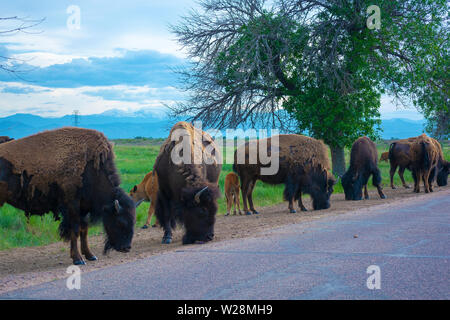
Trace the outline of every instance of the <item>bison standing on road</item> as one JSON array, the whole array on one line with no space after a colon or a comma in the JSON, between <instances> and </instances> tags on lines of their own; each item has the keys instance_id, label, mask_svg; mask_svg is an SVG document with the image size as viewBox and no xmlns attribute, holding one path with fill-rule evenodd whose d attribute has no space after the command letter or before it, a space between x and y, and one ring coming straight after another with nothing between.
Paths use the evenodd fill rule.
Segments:
<instances>
[{"instance_id":1,"label":"bison standing on road","mask_svg":"<svg viewBox=\"0 0 450 320\"><path fill-rule=\"evenodd\" d=\"M364 193L365 199L369 199L367 188L368 179L372 174L372 183L377 188L380 198L386 198L382 191L381 184L381 173L377 166L378 160L378 155L375 143L367 137L359 137L353 144L351 150L350 166L346 173L342 177L342 187L343 185L346 200L362 200L362 189L364 186Z\"/></svg>"},{"instance_id":2,"label":"bison standing on road","mask_svg":"<svg viewBox=\"0 0 450 320\"><path fill-rule=\"evenodd\" d=\"M410 188L406 183L404 179L404 173L405 169L411 170L412 161L410 152L411 146L415 141L417 139L414 137L412 138L404 139L393 142L390 146L389 151L390 173L390 180L391 188L396 190L393 180L397 167L399 167L399 175L404 188Z\"/></svg>"},{"instance_id":3,"label":"bison standing on road","mask_svg":"<svg viewBox=\"0 0 450 320\"><path fill-rule=\"evenodd\" d=\"M235 152L233 170L240 176L244 210L248 216L252 213L248 210L247 201L249 202L250 209L254 214L258 214L254 207L252 193L257 180L272 184L285 184L284 196L285 200L289 201L289 211L295 214L293 203L294 199L298 201L299 206L302 211L306 211L301 199L301 194L306 193L311 195L313 202L313 206L314 210L328 209L331 206L329 201L335 181L330 171L330 164L327 149L323 142L309 137L294 134L278 135L279 147L275 148L271 148L272 138L263 139L248 142L238 148ZM259 145L267 146L267 150L273 161L274 157L278 157L279 161L279 169L277 173L270 175L262 175L260 170L264 167L268 167L272 164L262 165L259 156L260 152L254 152L258 154L256 164L250 164L251 153L259 149ZM245 153L245 159L244 163L238 163L238 153Z\"/></svg>"},{"instance_id":4,"label":"bison standing on road","mask_svg":"<svg viewBox=\"0 0 450 320\"><path fill-rule=\"evenodd\" d=\"M438 165L440 147L436 146L437 141L429 137L425 134L421 134L411 145L411 157L412 161L411 165L414 182L414 192L419 193L420 191L420 183L422 179L424 183L425 193L433 192L431 180L434 178L432 174L436 171L437 163Z\"/></svg>"},{"instance_id":5,"label":"bison standing on road","mask_svg":"<svg viewBox=\"0 0 450 320\"><path fill-rule=\"evenodd\" d=\"M24 211L28 215L43 215L51 210L56 218L59 214L63 217L59 227L60 236L71 243L70 255L76 265L85 264L78 249L78 238L81 237L81 253L90 261L97 259L88 246L88 220L95 222L102 219L106 233L105 252L112 248L118 251L127 252L131 247L135 221L135 204L119 186L120 181L115 168L113 149L104 135L94 130L75 128L63 128L58 130L47 131L0 145L0 206L6 203Z\"/></svg>"},{"instance_id":6,"label":"bison standing on road","mask_svg":"<svg viewBox=\"0 0 450 320\"><path fill-rule=\"evenodd\" d=\"M186 122L178 122L172 129L168 138L162 146L155 162L154 168L159 178L159 189L156 204L156 215L164 230L163 243L172 243L172 230L176 225L177 220L184 224L186 231L182 241L184 245L199 242L205 242L213 239L215 219L217 211L217 199L220 195L218 181L222 165L220 152L216 146L210 135Z\"/></svg>"},{"instance_id":7,"label":"bison standing on road","mask_svg":"<svg viewBox=\"0 0 450 320\"><path fill-rule=\"evenodd\" d=\"M129 194L135 203L137 208L143 201L151 202L151 204L148 210L147 220L145 224L141 229L147 229L150 224L153 215L155 211L157 196L158 188L158 180L157 175L153 170L146 175L141 183L133 187ZM158 227L158 221L157 219L153 227Z\"/></svg>"}]
</instances>

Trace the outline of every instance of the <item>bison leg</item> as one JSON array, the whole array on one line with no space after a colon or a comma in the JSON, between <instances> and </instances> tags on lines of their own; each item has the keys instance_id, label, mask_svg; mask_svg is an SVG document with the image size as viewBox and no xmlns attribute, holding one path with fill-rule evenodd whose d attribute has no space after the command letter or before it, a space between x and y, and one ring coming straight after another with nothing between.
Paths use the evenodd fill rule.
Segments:
<instances>
[{"instance_id":1,"label":"bison leg","mask_svg":"<svg viewBox=\"0 0 450 320\"><path fill-rule=\"evenodd\" d=\"M364 187L364 198L367 200L370 198L368 192L367 188L367 184L365 184Z\"/></svg>"},{"instance_id":2,"label":"bison leg","mask_svg":"<svg viewBox=\"0 0 450 320\"><path fill-rule=\"evenodd\" d=\"M390 179L391 187L392 189L396 189L395 184L394 186L393 180L397 167L397 165L392 163L391 162L390 173ZM400 174L401 167L399 170L399 176ZM401 174L400 178L401 176L401 178L403 182L402 176Z\"/></svg>"},{"instance_id":3,"label":"bison leg","mask_svg":"<svg viewBox=\"0 0 450 320\"><path fill-rule=\"evenodd\" d=\"M229 198L233 196L231 195L226 194L225 196L226 198L227 206L227 210L225 215L228 216L230 215L230 213L232 205L232 200L233 199Z\"/></svg>"},{"instance_id":4,"label":"bison leg","mask_svg":"<svg viewBox=\"0 0 450 320\"><path fill-rule=\"evenodd\" d=\"M240 207L240 199L239 190L235 190L235 196L234 201L235 199L235 206L236 204L238 209L239 215L243 215L242 214Z\"/></svg>"},{"instance_id":5,"label":"bison leg","mask_svg":"<svg viewBox=\"0 0 450 320\"><path fill-rule=\"evenodd\" d=\"M244 178L241 179L241 189L243 200L244 211L246 215L251 215L251 213L248 209L247 201L250 183L249 179L244 177Z\"/></svg>"},{"instance_id":6,"label":"bison leg","mask_svg":"<svg viewBox=\"0 0 450 320\"><path fill-rule=\"evenodd\" d=\"M151 222L151 219L155 211L155 205L156 199L155 201L151 201L150 207L149 207L147 219L145 225L141 228L143 229L147 229L149 226ZM156 218L155 223L152 227L157 227L158 225L158 221Z\"/></svg>"},{"instance_id":7,"label":"bison leg","mask_svg":"<svg viewBox=\"0 0 450 320\"><path fill-rule=\"evenodd\" d=\"M302 212L303 211L307 211L306 207L303 205L302 200L302 195L300 191L299 193L299 197L298 204Z\"/></svg>"},{"instance_id":8,"label":"bison leg","mask_svg":"<svg viewBox=\"0 0 450 320\"><path fill-rule=\"evenodd\" d=\"M158 192L158 198L156 202L156 214L159 222L163 228L164 234L162 240L162 244L170 244L172 241L171 215L170 203L164 195L160 192Z\"/></svg>"},{"instance_id":9,"label":"bison leg","mask_svg":"<svg viewBox=\"0 0 450 320\"><path fill-rule=\"evenodd\" d=\"M377 189L379 195L381 199L385 199L386 197L382 191L381 182L382 181L381 174L380 170L377 168L376 167L374 171L372 174L372 183ZM367 184L366 186L366 192L368 198L367 189Z\"/></svg>"},{"instance_id":10,"label":"bison leg","mask_svg":"<svg viewBox=\"0 0 450 320\"><path fill-rule=\"evenodd\" d=\"M82 222L81 225L80 231L81 247L81 253L85 256L88 261L95 261L98 259L97 258L91 251L88 244L88 225L86 222Z\"/></svg>"},{"instance_id":11,"label":"bison leg","mask_svg":"<svg viewBox=\"0 0 450 320\"><path fill-rule=\"evenodd\" d=\"M249 206L250 204L250 210L251 210L253 214L259 214L259 212L255 210L253 203L252 195L254 188L256 184L256 182L257 181L253 180L250 185L248 196Z\"/></svg>"},{"instance_id":12,"label":"bison leg","mask_svg":"<svg viewBox=\"0 0 450 320\"><path fill-rule=\"evenodd\" d=\"M78 242L79 232L76 232L72 230L71 233L70 241L71 245L70 250L70 254L74 265L84 265L86 264L81 255L78 248Z\"/></svg>"},{"instance_id":13,"label":"bison leg","mask_svg":"<svg viewBox=\"0 0 450 320\"><path fill-rule=\"evenodd\" d=\"M423 177L425 192L426 193L432 192L431 184L429 182L430 171L428 170L423 173Z\"/></svg>"},{"instance_id":14,"label":"bison leg","mask_svg":"<svg viewBox=\"0 0 450 320\"><path fill-rule=\"evenodd\" d=\"M417 170L418 171L413 171L414 187L414 191L415 193L419 193L420 191L420 186L421 172Z\"/></svg>"},{"instance_id":15,"label":"bison leg","mask_svg":"<svg viewBox=\"0 0 450 320\"><path fill-rule=\"evenodd\" d=\"M404 177L404 175L405 167L400 167L399 170L398 174L399 174L401 180L404 188L408 189L409 187L410 189L410 186L406 184Z\"/></svg>"}]
</instances>

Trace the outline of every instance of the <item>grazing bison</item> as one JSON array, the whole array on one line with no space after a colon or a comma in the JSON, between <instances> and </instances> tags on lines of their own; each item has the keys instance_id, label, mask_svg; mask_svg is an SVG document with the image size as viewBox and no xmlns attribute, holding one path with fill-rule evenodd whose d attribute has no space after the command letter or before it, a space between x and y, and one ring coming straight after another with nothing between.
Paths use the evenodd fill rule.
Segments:
<instances>
[{"instance_id":1,"label":"grazing bison","mask_svg":"<svg viewBox=\"0 0 450 320\"><path fill-rule=\"evenodd\" d=\"M405 169L411 170L412 161L410 152L411 146L417 138L413 137L412 138L404 139L393 142L390 146L389 151L390 173L390 182L392 190L396 188L393 182L393 178L395 174L397 167L399 167L399 171L398 173L403 184L404 188L410 188L406 183L404 179L404 173Z\"/></svg>"},{"instance_id":2,"label":"grazing bison","mask_svg":"<svg viewBox=\"0 0 450 320\"><path fill-rule=\"evenodd\" d=\"M411 166L414 183L414 192L419 193L420 191L420 183L422 179L424 183L425 193L433 192L431 181L433 180L433 176L431 174L435 172L438 164L440 147L435 144L439 143L425 134L421 134L411 145Z\"/></svg>"},{"instance_id":3,"label":"grazing bison","mask_svg":"<svg viewBox=\"0 0 450 320\"><path fill-rule=\"evenodd\" d=\"M375 143L367 137L359 137L353 144L351 149L350 166L346 173L342 177L342 187L343 185L346 200L362 200L362 189L364 186L364 193L365 199L369 199L367 188L368 179L372 174L372 183L377 188L380 198L386 198L382 191L381 182L381 176L380 171L377 166L378 155Z\"/></svg>"},{"instance_id":4,"label":"grazing bison","mask_svg":"<svg viewBox=\"0 0 450 320\"><path fill-rule=\"evenodd\" d=\"M389 152L385 152L381 154L380 161L383 161L388 162L389 158Z\"/></svg>"},{"instance_id":5,"label":"grazing bison","mask_svg":"<svg viewBox=\"0 0 450 320\"><path fill-rule=\"evenodd\" d=\"M0 144L10 141L14 140L14 139L7 136L0 136Z\"/></svg>"},{"instance_id":6,"label":"grazing bison","mask_svg":"<svg viewBox=\"0 0 450 320\"><path fill-rule=\"evenodd\" d=\"M141 183L133 187L129 194L135 203L137 208L143 201L149 202L147 201L151 202L148 212L147 220L145 224L141 229L147 229L150 223L152 217L155 211L156 202L158 189L158 179L156 174L153 170L146 175ZM154 227L158 227L158 219L153 226Z\"/></svg>"},{"instance_id":7,"label":"grazing bison","mask_svg":"<svg viewBox=\"0 0 450 320\"><path fill-rule=\"evenodd\" d=\"M258 214L254 207L252 193L257 180L272 184L285 184L284 196L285 200L289 201L289 211L295 214L293 203L294 199L298 200L298 204L302 211L307 211L301 200L301 193L311 194L314 210L328 209L331 206L329 201L335 181L330 171L330 166L327 149L322 141L301 135L289 134L289 135L278 135L279 147L271 148L272 138L256 140L248 142L238 148L235 152L233 170L240 176L244 210L247 215L251 214L247 206L247 200L253 213ZM279 161L279 169L277 173L272 175L262 175L260 170L264 167L270 167L271 163L263 166L259 157L259 152L254 151L259 148L259 144L266 146L271 158L278 157ZM244 163L238 163L238 153L245 154L245 159ZM250 164L251 154L258 154L255 164Z\"/></svg>"},{"instance_id":8,"label":"grazing bison","mask_svg":"<svg viewBox=\"0 0 450 320\"><path fill-rule=\"evenodd\" d=\"M176 225L177 220L185 226L186 232L182 240L183 244L189 244L197 242L205 242L213 239L215 219L217 211L217 199L220 195L218 181L221 169L221 155L210 135L186 122L178 122L172 129L168 138L162 146L155 162L154 168L159 178L159 189L156 204L156 215L164 230L163 243L172 243L172 230Z\"/></svg>"},{"instance_id":9,"label":"grazing bison","mask_svg":"<svg viewBox=\"0 0 450 320\"><path fill-rule=\"evenodd\" d=\"M226 176L225 181L225 194L227 202L227 211L226 216L230 215L231 208L234 204L234 207L233 214L236 215L236 207L237 207L239 214L242 215L240 208L240 201L239 192L240 194L239 177L233 172L231 172Z\"/></svg>"},{"instance_id":10,"label":"grazing bison","mask_svg":"<svg viewBox=\"0 0 450 320\"><path fill-rule=\"evenodd\" d=\"M430 186L436 176L437 184L439 186L446 186L447 184L448 176L450 172L450 162L446 161L443 154L442 148L439 142L435 139L431 138L433 142L438 150L438 159L436 167L433 168L430 174L429 182Z\"/></svg>"},{"instance_id":11,"label":"grazing bison","mask_svg":"<svg viewBox=\"0 0 450 320\"><path fill-rule=\"evenodd\" d=\"M69 127L40 133L0 145L0 206L6 203L24 211L28 215L42 215L52 210L55 217L62 215L62 221L59 226L60 236L71 243L70 255L74 264L85 264L78 249L78 238L81 237L81 252L87 260L97 260L88 245L88 219L94 222L102 220L106 233L105 252L112 248L118 251L127 252L131 246L135 221L135 204L119 186L120 182L115 167L113 149L103 134L94 130Z\"/></svg>"}]
</instances>

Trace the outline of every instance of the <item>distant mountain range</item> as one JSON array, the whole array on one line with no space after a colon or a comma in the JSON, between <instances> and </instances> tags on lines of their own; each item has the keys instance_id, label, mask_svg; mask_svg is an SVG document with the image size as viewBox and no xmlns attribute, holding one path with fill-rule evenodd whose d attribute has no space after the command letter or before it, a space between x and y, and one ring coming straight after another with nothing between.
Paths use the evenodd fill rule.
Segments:
<instances>
[{"instance_id":1,"label":"distant mountain range","mask_svg":"<svg viewBox=\"0 0 450 320\"><path fill-rule=\"evenodd\" d=\"M86 128L95 129L102 132L110 139L143 137L162 138L167 137L171 127L177 120L167 118L164 112L150 110L142 110L134 112L128 112L115 109L111 109L100 114L90 115L82 115L78 116L78 126ZM30 114L21 114L19 113L8 117L0 118L0 135L6 135L17 139L45 130L74 125L74 115L68 115L57 118L50 118L42 117ZM424 120L414 120L395 118L397 119L382 120L382 139L405 138L418 135L423 132Z\"/></svg>"}]
</instances>

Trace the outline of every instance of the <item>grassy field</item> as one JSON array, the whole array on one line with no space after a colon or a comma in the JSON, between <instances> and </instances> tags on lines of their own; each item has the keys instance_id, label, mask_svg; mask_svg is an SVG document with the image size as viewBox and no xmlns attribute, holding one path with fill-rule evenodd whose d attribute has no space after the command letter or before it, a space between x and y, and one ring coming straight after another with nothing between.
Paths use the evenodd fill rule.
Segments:
<instances>
[{"instance_id":1,"label":"grassy field","mask_svg":"<svg viewBox=\"0 0 450 320\"><path fill-rule=\"evenodd\" d=\"M0 251L16 247L36 246L50 244L59 240L57 231L59 222L54 222L51 213L41 217L34 216L27 220L23 212L5 204L0 210ZM122 186L127 192L136 184L140 182L147 172L152 170L155 159L159 151L159 146L153 141L140 141L126 140L115 141L116 164L120 173L122 181ZM254 202L257 207L272 205L282 201L283 185L273 186L258 182L254 192ZM145 223L149 203L144 203L137 209L137 227L141 226ZM382 161L379 165L382 174L384 188L389 186L389 164ZM225 164L221 173L219 184L223 191L225 176L232 171L232 164ZM226 210L225 196L219 199L219 215L224 214ZM378 147L379 154L388 150L389 142L379 142ZM102 230L101 226L90 227L90 235L100 234ZM446 159L450 158L450 146L444 145L444 151ZM408 183L412 183L411 173L407 171L404 176ZM334 191L338 193L343 192L341 184L337 184ZM398 174L395 174L395 185L401 186ZM348 162L349 155L347 150L346 157Z\"/></svg>"}]
</instances>

